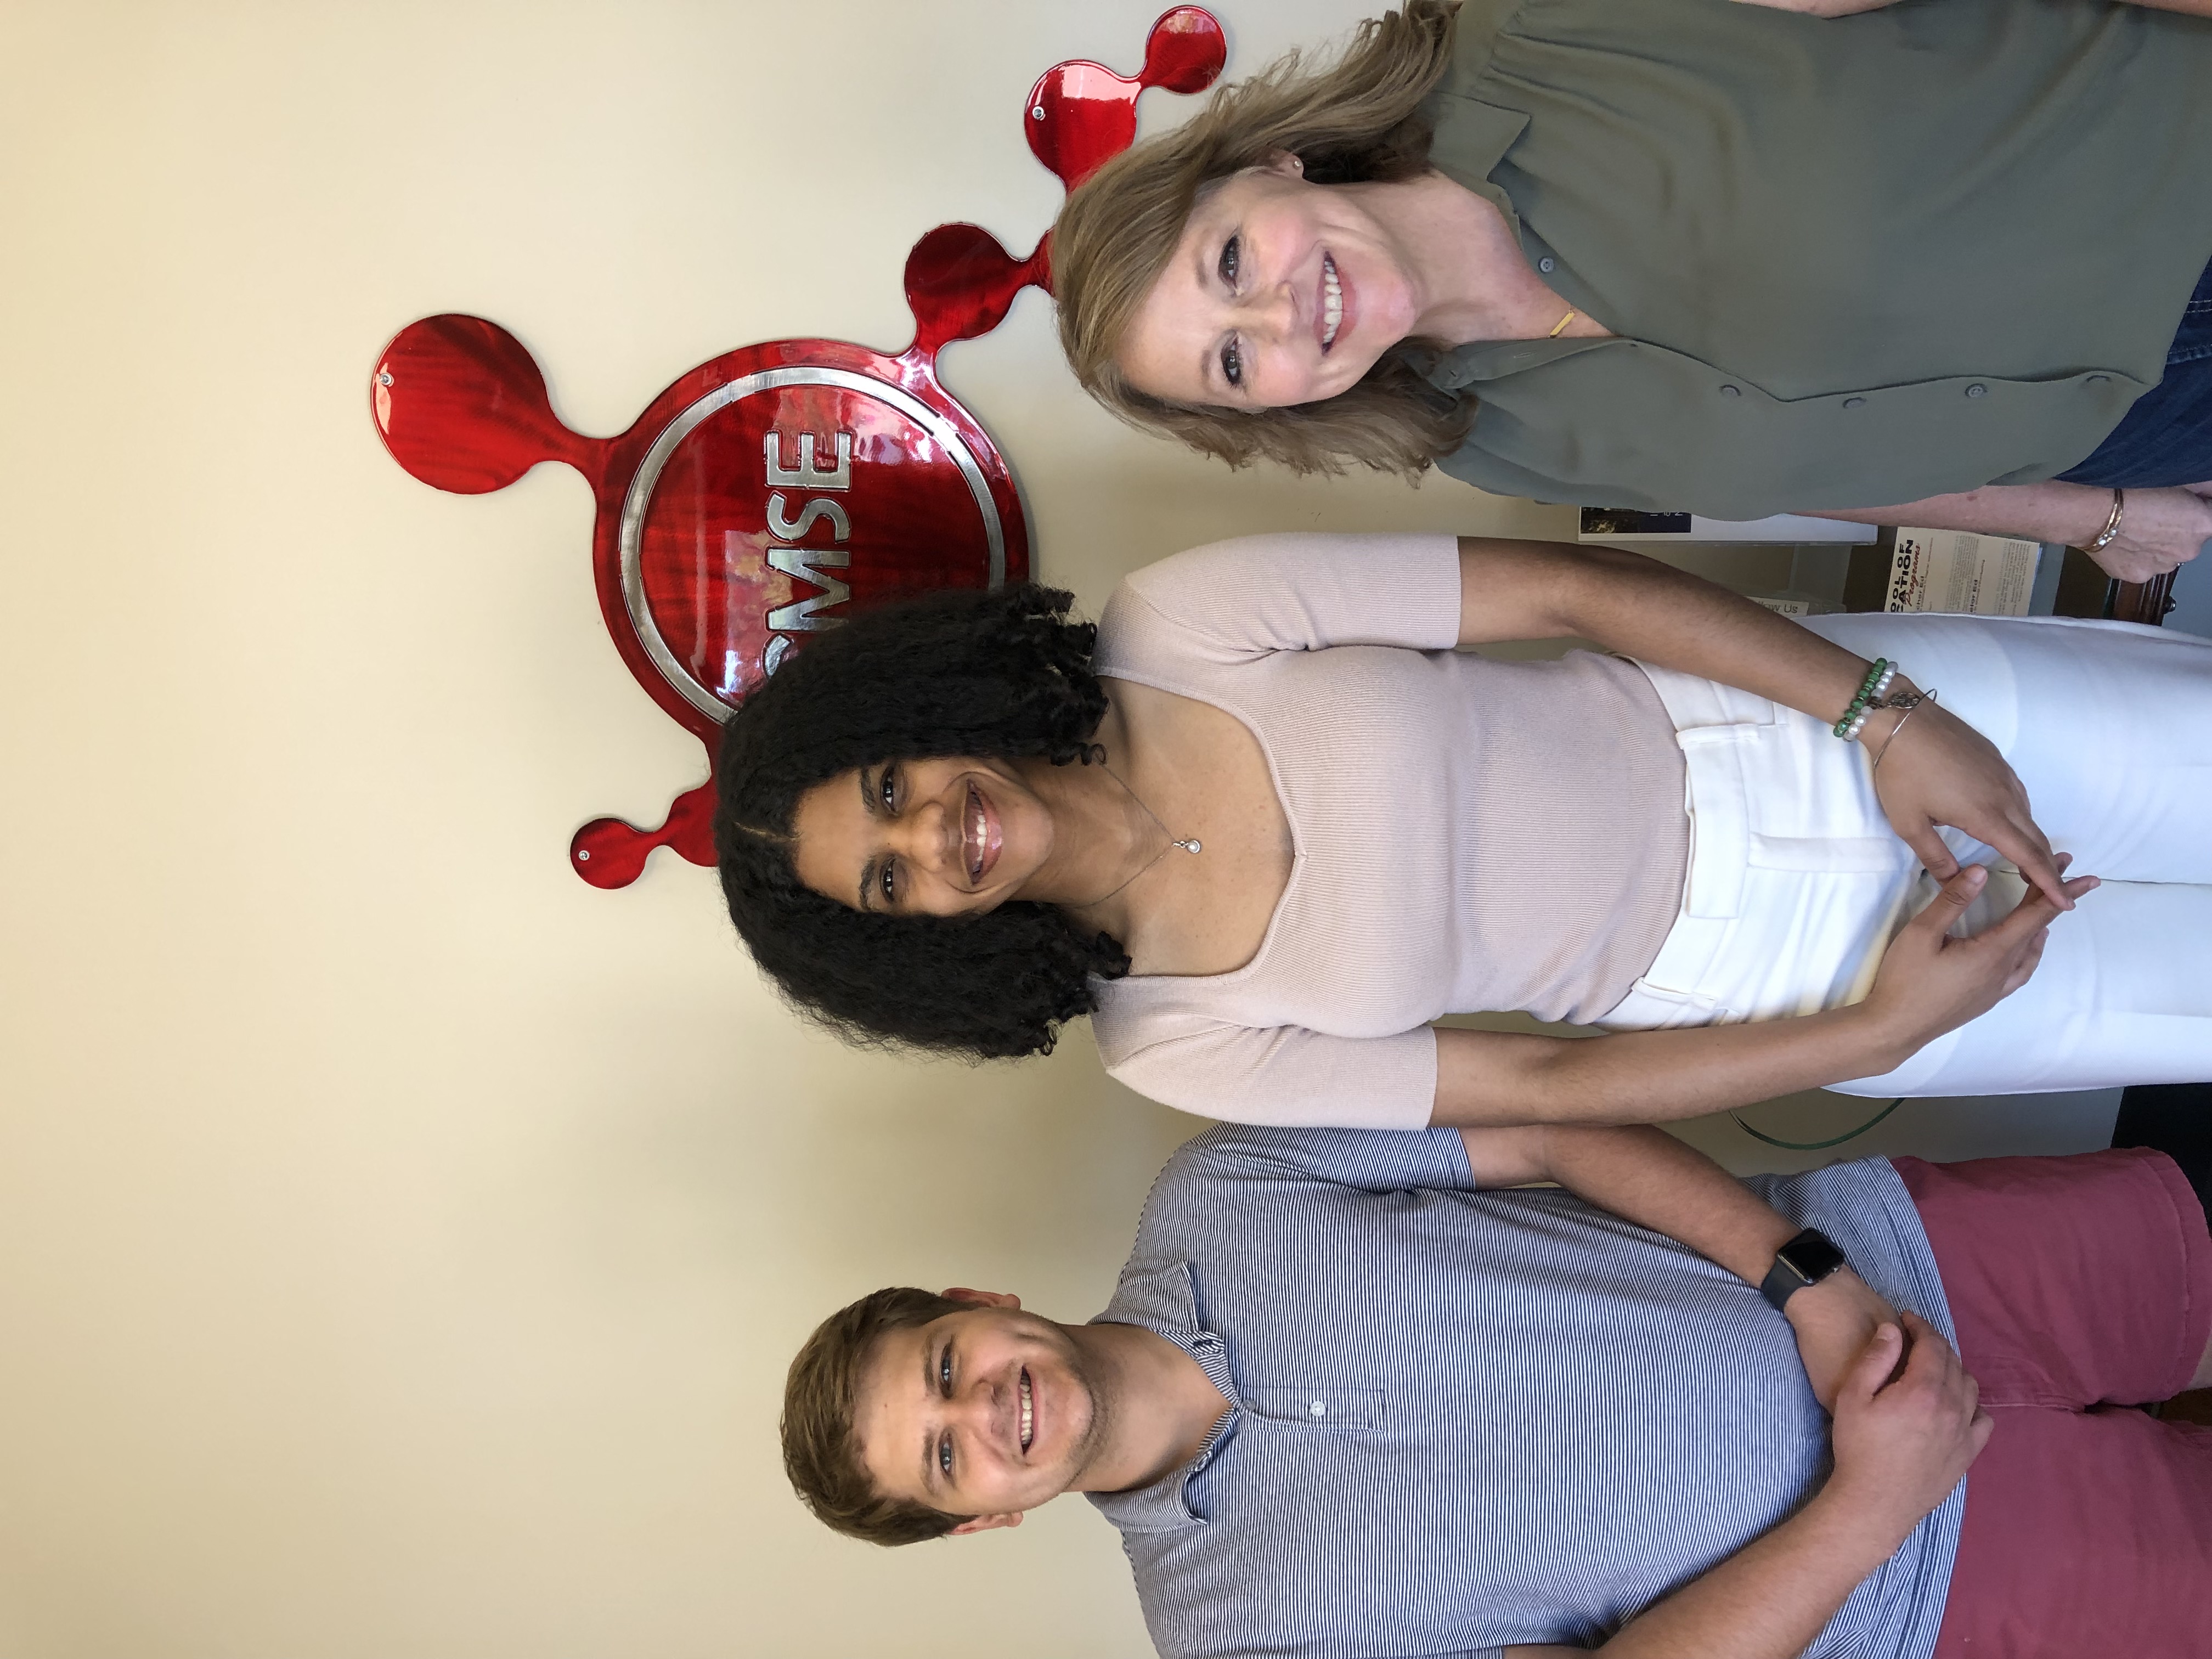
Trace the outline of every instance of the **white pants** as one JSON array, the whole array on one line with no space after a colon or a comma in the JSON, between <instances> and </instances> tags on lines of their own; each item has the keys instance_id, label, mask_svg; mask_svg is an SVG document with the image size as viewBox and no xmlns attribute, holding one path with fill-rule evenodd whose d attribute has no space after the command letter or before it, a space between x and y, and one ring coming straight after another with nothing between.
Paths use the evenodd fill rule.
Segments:
<instances>
[{"instance_id":1,"label":"white pants","mask_svg":"<svg viewBox=\"0 0 2212 1659\"><path fill-rule=\"evenodd\" d=\"M1814 618L1814 630L1863 657L1886 656L1996 745L2025 782L2037 821L2079 874L2097 874L2105 884L2053 923L2042 962L2028 984L1969 1024L1935 1040L1890 1073L1832 1085L1843 1092L1882 1097L2051 1091L2139 1083L2212 1080L2212 641L2126 623L1873 613ZM1642 665L1659 692L1685 756L1692 843L1682 910L1649 971L1599 1024L1635 1030L1789 1017L1856 1000L1869 990L1888 940L1935 889L1879 808L1865 748L1838 740L1820 721L1711 681ZM2026 889L2011 865L1999 861L1965 927L1977 933L2008 910ZM1955 830L1944 836L1962 861L1992 862L1990 850Z\"/></svg>"}]
</instances>

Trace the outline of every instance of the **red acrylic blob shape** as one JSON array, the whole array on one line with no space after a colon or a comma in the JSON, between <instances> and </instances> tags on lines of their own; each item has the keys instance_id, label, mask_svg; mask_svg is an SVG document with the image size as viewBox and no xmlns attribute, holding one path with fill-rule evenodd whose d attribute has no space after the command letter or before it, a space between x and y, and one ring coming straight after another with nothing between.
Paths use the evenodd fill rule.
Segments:
<instances>
[{"instance_id":1,"label":"red acrylic blob shape","mask_svg":"<svg viewBox=\"0 0 2212 1659\"><path fill-rule=\"evenodd\" d=\"M662 828L645 832L617 818L604 817L588 823L577 831L571 843L571 864L584 880L608 890L629 885L641 875L648 854L657 847L668 846L692 863L708 866L715 862L712 823L716 795L712 780L676 798Z\"/></svg>"},{"instance_id":2,"label":"red acrylic blob shape","mask_svg":"<svg viewBox=\"0 0 2212 1659\"><path fill-rule=\"evenodd\" d=\"M1161 15L1149 32L1144 64L1137 77L1125 77L1097 63L1075 59L1053 67L1033 86L1029 100L1027 131L1031 151L1071 190L1108 160L1128 148L1135 136L1137 100L1143 89L1157 86L1182 94L1194 94L1211 85L1226 63L1226 41L1220 24L1199 6L1179 6Z\"/></svg>"},{"instance_id":3,"label":"red acrylic blob shape","mask_svg":"<svg viewBox=\"0 0 2212 1659\"><path fill-rule=\"evenodd\" d=\"M849 342L800 338L743 347L702 365L674 382L618 437L598 440L572 432L554 413L543 374L526 348L500 325L471 315L443 314L411 323L387 345L371 379L372 416L391 454L416 478L451 493L483 494L510 485L541 460L562 460L586 476L597 501L592 567L603 617L623 662L656 703L713 750L721 721L788 654L854 611L906 592L1027 580L1029 526L1010 471L981 426L939 380L934 357L943 345L995 329L1024 286L1048 284L1047 238L1019 261L980 227L951 223L927 233L908 256L904 289L917 324L914 343L896 358ZM1038 157L1071 184L1133 141L1136 96L1147 85L1193 93L1211 83L1226 58L1220 26L1204 10L1185 5L1156 21L1136 80L1085 62L1060 64L1039 81L1024 122ZM571 867L596 887L618 888L635 880L654 847L668 846L695 864L714 863L712 777L676 798L663 824L649 831L611 817L588 822L571 840Z\"/></svg>"},{"instance_id":4,"label":"red acrylic blob shape","mask_svg":"<svg viewBox=\"0 0 2212 1659\"><path fill-rule=\"evenodd\" d=\"M973 338L990 331L1003 320L1021 287L1047 285L1043 244L1026 259L1016 262L988 232L971 224L944 224L926 234L910 252L905 271L905 293L919 326L912 351L932 354L951 340Z\"/></svg>"},{"instance_id":5,"label":"red acrylic blob shape","mask_svg":"<svg viewBox=\"0 0 2212 1659\"><path fill-rule=\"evenodd\" d=\"M402 331L386 348L374 376L371 403L378 428L394 458L416 478L451 493L477 494L498 490L516 481L541 460L564 459L578 465L578 440L553 415L543 375L526 351L507 331L481 319L449 315L422 319Z\"/></svg>"}]
</instances>

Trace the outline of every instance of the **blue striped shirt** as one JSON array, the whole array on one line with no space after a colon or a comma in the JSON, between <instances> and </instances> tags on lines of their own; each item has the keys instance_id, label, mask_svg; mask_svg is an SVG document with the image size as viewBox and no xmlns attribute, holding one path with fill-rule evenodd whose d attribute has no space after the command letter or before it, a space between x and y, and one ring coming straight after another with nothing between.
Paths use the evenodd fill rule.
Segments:
<instances>
[{"instance_id":1,"label":"blue striped shirt","mask_svg":"<svg viewBox=\"0 0 2212 1659\"><path fill-rule=\"evenodd\" d=\"M1167 1659L1402 1659L1484 1656L1519 1642L1587 1645L1788 1516L1828 1470L1828 1422L1806 1382L1790 1327L1748 1285L1683 1247L1549 1188L1477 1193L1457 1133L1221 1127L1186 1145L1156 1182L1105 1322L1139 1324L1176 1343L1204 1366L1232 1407L1195 1460L1157 1484L1092 1498L1121 1532L1153 1642ZM1785 1214L1827 1232L1876 1290L1954 1334L1934 1259L1908 1194L1889 1164L1874 1159L1751 1184ZM1963 1510L1963 1484L1848 1601L1808 1653L1925 1659L1934 1649Z\"/></svg>"}]
</instances>

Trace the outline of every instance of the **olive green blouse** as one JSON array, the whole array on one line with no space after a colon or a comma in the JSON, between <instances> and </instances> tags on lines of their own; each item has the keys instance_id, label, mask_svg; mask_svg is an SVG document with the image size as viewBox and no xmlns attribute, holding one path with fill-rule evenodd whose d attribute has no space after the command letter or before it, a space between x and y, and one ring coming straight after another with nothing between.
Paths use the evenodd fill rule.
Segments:
<instances>
[{"instance_id":1,"label":"olive green blouse","mask_svg":"<svg viewBox=\"0 0 2212 1659\"><path fill-rule=\"evenodd\" d=\"M2100 0L1905 0L1886 9L1832 21L1723 0L1468 0L1458 15L1455 63L1431 100L1436 167L1503 209L1546 282L1620 337L1476 343L1419 359L1434 386L1480 401L1471 436L1442 470L1493 493L1741 519L1792 510L1887 505L1981 486L2045 480L2084 460L2161 373L2172 337L2212 252L2212 21Z\"/></svg>"}]
</instances>

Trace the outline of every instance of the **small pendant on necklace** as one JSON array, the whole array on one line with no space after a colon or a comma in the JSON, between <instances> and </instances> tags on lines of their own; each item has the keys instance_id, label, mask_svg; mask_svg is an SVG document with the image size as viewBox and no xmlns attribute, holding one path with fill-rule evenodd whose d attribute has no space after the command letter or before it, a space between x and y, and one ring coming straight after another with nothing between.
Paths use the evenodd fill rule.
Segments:
<instances>
[{"instance_id":1,"label":"small pendant on necklace","mask_svg":"<svg viewBox=\"0 0 2212 1659\"><path fill-rule=\"evenodd\" d=\"M1172 845L1192 854L1200 854L1202 850L1202 843L1198 840L1194 838L1173 841Z\"/></svg>"}]
</instances>

